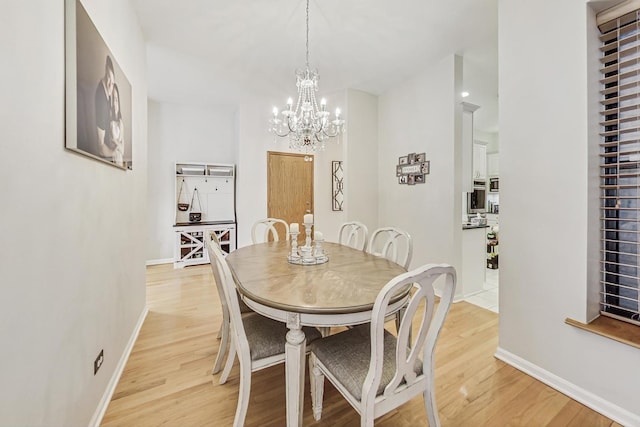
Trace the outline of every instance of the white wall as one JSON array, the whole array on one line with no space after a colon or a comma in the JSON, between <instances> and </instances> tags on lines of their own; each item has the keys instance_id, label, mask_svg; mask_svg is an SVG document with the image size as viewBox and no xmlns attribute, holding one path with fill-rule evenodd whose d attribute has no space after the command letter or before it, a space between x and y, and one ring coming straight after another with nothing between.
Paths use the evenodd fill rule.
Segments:
<instances>
[{"instance_id":1,"label":"white wall","mask_svg":"<svg viewBox=\"0 0 640 427\"><path fill-rule=\"evenodd\" d=\"M345 196L343 221L360 221L368 227L370 233L379 227L378 212L378 108L378 97L368 93L351 89L347 93L347 97L349 117L345 160L343 164L345 171ZM336 231L341 225L337 224Z\"/></svg>"},{"instance_id":2,"label":"white wall","mask_svg":"<svg viewBox=\"0 0 640 427\"><path fill-rule=\"evenodd\" d=\"M595 31L590 27L593 17L584 0L564 1L544 0L533 3L525 0L499 2L500 100L500 238L500 325L499 354L511 363L528 369L555 386L626 425L640 425L640 396L637 391L640 380L638 349L569 326L564 323L566 316L585 322L590 315L587 306L589 286L593 283L590 271L597 267L597 261L588 259L592 252L594 231L588 208L593 198L589 188L598 177L588 169L591 155L587 144L598 144L590 138L592 123L589 118L598 102L597 91L588 91L587 83L594 84L586 65L592 62L587 56ZM564 48L557 48L560 39Z\"/></svg>"},{"instance_id":3,"label":"white wall","mask_svg":"<svg viewBox=\"0 0 640 427\"><path fill-rule=\"evenodd\" d=\"M0 69L0 84L3 100L0 104L0 197L4 200L0 225L0 278L2 293L0 300L0 379L0 425L82 426L90 423L145 306L144 245L146 234L147 113L144 42L129 0L84 0L84 5L132 85L133 106L133 171L124 171L64 149L65 122L64 99L64 1L35 0L27 2L5 2L0 20L0 33L3 43L3 65ZM93 363L100 350L104 349L105 361L97 375L93 376Z\"/></svg>"},{"instance_id":4,"label":"white wall","mask_svg":"<svg viewBox=\"0 0 640 427\"><path fill-rule=\"evenodd\" d=\"M200 162L236 164L235 144L237 136L235 107L216 107L188 106L150 101L148 105L149 116L148 120L149 134L149 181L148 198L149 212L153 212L148 219L147 260L155 261L172 259L174 255L175 235L173 228L175 221L175 162Z\"/></svg>"},{"instance_id":5,"label":"white wall","mask_svg":"<svg viewBox=\"0 0 640 427\"><path fill-rule=\"evenodd\" d=\"M385 93L379 99L379 222L380 226L391 225L404 229L412 235L414 242L413 267L428 263L447 262L459 269L461 265L461 153L461 111L459 95L459 83L461 79L461 62L452 54L416 77ZM430 161L431 172L426 178L426 183L413 186L397 184L396 169L399 156L415 153L426 152L426 159Z\"/></svg>"}]
</instances>

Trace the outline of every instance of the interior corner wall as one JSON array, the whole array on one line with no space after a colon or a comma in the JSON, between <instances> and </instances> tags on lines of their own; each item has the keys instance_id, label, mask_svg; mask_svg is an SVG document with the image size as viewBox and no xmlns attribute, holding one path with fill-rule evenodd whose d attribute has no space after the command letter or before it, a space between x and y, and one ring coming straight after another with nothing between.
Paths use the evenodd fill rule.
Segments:
<instances>
[{"instance_id":1,"label":"interior corner wall","mask_svg":"<svg viewBox=\"0 0 640 427\"><path fill-rule=\"evenodd\" d=\"M0 426L84 426L92 421L136 327L145 311L145 267L147 158L147 90L144 42L133 7L128 0L86 0L82 2L132 86L132 144L133 170L125 171L65 149L65 88L64 1L33 0L26 2L5 2L0 20L0 37L14 42L3 44L3 65L0 70L3 101L0 106L2 141L0 145L0 194L4 203L0 226L0 282L3 288L0 303L0 379ZM94 361L102 348L105 352L103 365L94 377Z\"/></svg>"},{"instance_id":2,"label":"interior corner wall","mask_svg":"<svg viewBox=\"0 0 640 427\"><path fill-rule=\"evenodd\" d=\"M379 131L378 178L379 194L378 213L380 226L396 226L409 232L413 238L414 246L412 267L430 263L449 263L459 269L461 265L461 235L460 214L454 214L460 210L461 179L456 175L461 174L459 162L456 163L456 145L461 137L455 130L462 125L456 119L456 111L460 111L456 89L459 63L454 55L450 55L415 77L390 90L379 97ZM426 153L426 159L430 161L430 174L426 176L426 183L413 185L399 184L396 169L399 157L412 153Z\"/></svg>"},{"instance_id":3,"label":"interior corner wall","mask_svg":"<svg viewBox=\"0 0 640 427\"><path fill-rule=\"evenodd\" d=\"M357 90L349 89L347 93L347 110L349 119L345 136L346 141L345 148L346 152L343 165L344 169L344 210L343 221L359 221L365 224L371 233L379 226L378 211L378 96ZM336 230L340 228L338 223Z\"/></svg>"},{"instance_id":4,"label":"interior corner wall","mask_svg":"<svg viewBox=\"0 0 640 427\"><path fill-rule=\"evenodd\" d=\"M551 379L550 384L589 397L589 405L609 416L626 415L624 425L640 425L638 349L573 327L563 323L568 316L585 322L589 266L587 252L589 231L589 147L590 124L588 113L599 100L595 90L588 90L588 41L591 37L593 18L586 1L559 2L552 0L542 0L534 3L524 0L499 2L500 182L500 323L499 350ZM558 50L559 39L564 47Z\"/></svg>"},{"instance_id":5,"label":"interior corner wall","mask_svg":"<svg viewBox=\"0 0 640 427\"><path fill-rule=\"evenodd\" d=\"M235 148L237 138L236 117L235 107L225 106L192 106L157 102L150 100L148 104L149 160L149 183L148 200L149 212L155 213L148 217L147 261L158 262L174 259L175 235L173 228L175 221L176 204L175 195L175 162L195 162L237 164Z\"/></svg>"}]
</instances>

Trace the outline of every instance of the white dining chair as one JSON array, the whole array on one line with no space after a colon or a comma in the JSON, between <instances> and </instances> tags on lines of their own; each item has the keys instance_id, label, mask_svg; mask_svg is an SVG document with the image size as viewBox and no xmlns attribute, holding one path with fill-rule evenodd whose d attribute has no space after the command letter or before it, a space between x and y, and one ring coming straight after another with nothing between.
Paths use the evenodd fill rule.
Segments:
<instances>
[{"instance_id":1,"label":"white dining chair","mask_svg":"<svg viewBox=\"0 0 640 427\"><path fill-rule=\"evenodd\" d=\"M389 259L389 260L401 265L406 269L408 269L412 259L413 247L413 242L411 236L406 231L393 227L383 227L377 229L372 233L368 249L371 254ZM397 329L399 329L401 320L404 310L404 308L396 313L395 320ZM410 338L412 333L410 328L409 332Z\"/></svg>"},{"instance_id":2,"label":"white dining chair","mask_svg":"<svg viewBox=\"0 0 640 427\"><path fill-rule=\"evenodd\" d=\"M212 370L212 374L217 374L220 370L222 366L222 362L229 346L230 330L230 315L220 277L215 263L214 254L209 246L213 245L221 250L219 241L217 235L212 229L207 234L207 249L216 287L221 305L223 318L216 338L221 340L219 348L214 365ZM242 314L254 312L240 299L240 310Z\"/></svg>"},{"instance_id":3,"label":"white dining chair","mask_svg":"<svg viewBox=\"0 0 640 427\"><path fill-rule=\"evenodd\" d=\"M249 401L251 382L251 373L284 362L286 337L288 330L285 323L268 318L256 313L242 315L240 311L239 299L232 274L221 250L212 242L208 242L208 247L216 266L226 301L230 317L230 334L231 340L227 361L220 377L219 383L224 384L227 380L237 353L240 364L240 381L238 402L233 427L240 427L244 425ZM321 334L314 328L302 327L308 344L319 338Z\"/></svg>"},{"instance_id":4,"label":"white dining chair","mask_svg":"<svg viewBox=\"0 0 640 427\"><path fill-rule=\"evenodd\" d=\"M270 234L273 240L274 241L279 241L280 236L275 226L279 223L284 228L285 234L285 240L289 241L289 226L286 221L276 218L266 218L266 219L258 221L252 226L252 230L251 232L253 244L263 243L269 241Z\"/></svg>"},{"instance_id":5,"label":"white dining chair","mask_svg":"<svg viewBox=\"0 0 640 427\"><path fill-rule=\"evenodd\" d=\"M387 283L376 298L370 325L363 325L314 341L311 345L311 355L309 359L312 405L314 419L320 420L322 413L322 404L325 376L361 416L361 427L371 427L376 419L422 393L430 427L440 426L434 391L434 351L437 340L452 302L456 284L456 273L454 267L443 265L426 265L398 276ZM412 293L397 337L384 329L387 307L394 296L408 286ZM434 305L435 295L433 283L443 276L445 284L434 316ZM409 337L410 325L415 318L419 325L417 336L413 344Z\"/></svg>"},{"instance_id":6,"label":"white dining chair","mask_svg":"<svg viewBox=\"0 0 640 427\"><path fill-rule=\"evenodd\" d=\"M401 265L406 269L408 269L412 259L413 247L413 242L411 236L407 232L395 227L383 227L377 229L373 232L368 246L368 250L371 254L384 257L396 263Z\"/></svg>"},{"instance_id":7,"label":"white dining chair","mask_svg":"<svg viewBox=\"0 0 640 427\"><path fill-rule=\"evenodd\" d=\"M363 223L356 221L349 222L346 222L341 225L339 232L339 238L338 240L340 244L346 245L359 250L366 250L368 240L368 229Z\"/></svg>"}]
</instances>

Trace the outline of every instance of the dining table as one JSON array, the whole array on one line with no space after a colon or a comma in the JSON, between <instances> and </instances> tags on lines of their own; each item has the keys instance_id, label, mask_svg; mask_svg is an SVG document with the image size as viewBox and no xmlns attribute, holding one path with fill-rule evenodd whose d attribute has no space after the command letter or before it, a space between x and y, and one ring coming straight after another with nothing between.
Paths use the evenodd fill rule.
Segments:
<instances>
[{"instance_id":1,"label":"dining table","mask_svg":"<svg viewBox=\"0 0 640 427\"><path fill-rule=\"evenodd\" d=\"M337 243L323 242L323 249L329 260L323 264L303 265L288 262L292 247L291 242L281 240L242 247L230 253L226 258L235 280L240 296L249 307L261 315L286 323L287 328L285 352L286 392L286 411L287 427L302 426L306 345L305 335L302 326L311 326L326 330L331 327L356 325L370 322L374 302L380 291L391 279L405 272L405 268L387 259ZM388 310L389 315L401 310L409 296L405 292L393 298Z\"/></svg>"}]
</instances>

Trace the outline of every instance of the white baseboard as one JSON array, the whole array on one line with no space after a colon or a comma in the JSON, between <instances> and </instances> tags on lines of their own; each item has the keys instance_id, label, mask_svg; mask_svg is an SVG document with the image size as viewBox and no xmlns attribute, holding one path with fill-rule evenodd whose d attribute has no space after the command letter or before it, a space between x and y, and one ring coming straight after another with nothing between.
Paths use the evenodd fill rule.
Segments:
<instances>
[{"instance_id":1,"label":"white baseboard","mask_svg":"<svg viewBox=\"0 0 640 427\"><path fill-rule=\"evenodd\" d=\"M148 307L145 305L144 309L141 314L130 338L125 348L108 385L89 424L90 427L98 427L100 424L105 414L112 397L135 343L148 312Z\"/></svg>"},{"instance_id":2,"label":"white baseboard","mask_svg":"<svg viewBox=\"0 0 640 427\"><path fill-rule=\"evenodd\" d=\"M169 258L167 259L160 259L150 260L146 261L146 266L156 265L163 264L169 264L174 262L174 260L173 258Z\"/></svg>"},{"instance_id":3,"label":"white baseboard","mask_svg":"<svg viewBox=\"0 0 640 427\"><path fill-rule=\"evenodd\" d=\"M640 414L631 412L584 389L558 376L535 365L524 359L498 347L495 357L538 380L599 413L613 420L618 423L629 427L636 426L640 426Z\"/></svg>"}]
</instances>

